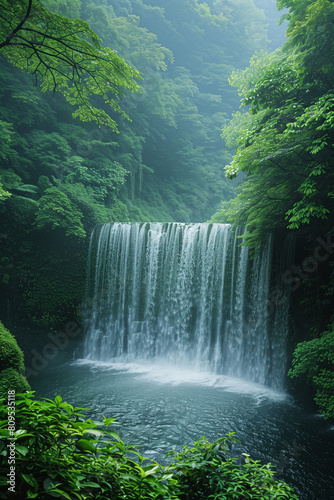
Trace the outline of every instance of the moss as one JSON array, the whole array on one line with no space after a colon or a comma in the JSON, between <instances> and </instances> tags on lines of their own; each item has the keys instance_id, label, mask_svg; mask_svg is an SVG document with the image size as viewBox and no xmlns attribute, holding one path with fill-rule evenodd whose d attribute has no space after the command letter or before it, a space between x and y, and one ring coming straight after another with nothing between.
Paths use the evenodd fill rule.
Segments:
<instances>
[{"instance_id":1,"label":"moss","mask_svg":"<svg viewBox=\"0 0 334 500\"><path fill-rule=\"evenodd\" d=\"M30 386L25 377L13 368L8 368L1 371L0 374L0 398L6 398L9 390L14 390L16 394L28 391L31 389Z\"/></svg>"},{"instance_id":2,"label":"moss","mask_svg":"<svg viewBox=\"0 0 334 500\"><path fill-rule=\"evenodd\" d=\"M23 354L18 345L15 339L11 333L5 328L0 321L0 354L1 370L8 368L15 368L18 372L23 373L24 371L24 361Z\"/></svg>"},{"instance_id":3,"label":"moss","mask_svg":"<svg viewBox=\"0 0 334 500\"><path fill-rule=\"evenodd\" d=\"M0 361L1 365L0 380L0 397L5 397L9 389L14 390L17 392L23 392L28 390L31 388L23 374L25 370L24 365L24 358L23 353L19 347L14 337L4 326L0 321Z\"/></svg>"}]
</instances>

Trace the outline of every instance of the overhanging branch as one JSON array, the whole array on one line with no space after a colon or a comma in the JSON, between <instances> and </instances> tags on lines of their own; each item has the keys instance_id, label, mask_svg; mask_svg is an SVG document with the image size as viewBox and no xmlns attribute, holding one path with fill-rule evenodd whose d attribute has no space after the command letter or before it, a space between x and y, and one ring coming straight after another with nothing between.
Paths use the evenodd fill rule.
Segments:
<instances>
[{"instance_id":1,"label":"overhanging branch","mask_svg":"<svg viewBox=\"0 0 334 500\"><path fill-rule=\"evenodd\" d=\"M31 10L32 4L32 0L29 0L27 9L26 13L24 17L17 26L8 36L4 42L0 43L0 49L10 44L11 41L15 36L18 31L22 29L23 26L29 17Z\"/></svg>"}]
</instances>

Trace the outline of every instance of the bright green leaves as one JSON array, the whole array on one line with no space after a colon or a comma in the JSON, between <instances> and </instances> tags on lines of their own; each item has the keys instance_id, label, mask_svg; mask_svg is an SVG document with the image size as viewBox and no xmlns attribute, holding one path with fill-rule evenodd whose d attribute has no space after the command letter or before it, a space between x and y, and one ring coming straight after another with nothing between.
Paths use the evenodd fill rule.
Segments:
<instances>
[{"instance_id":1,"label":"bright green leaves","mask_svg":"<svg viewBox=\"0 0 334 500\"><path fill-rule=\"evenodd\" d=\"M334 96L330 91L318 98L309 106L305 108L300 116L296 117L295 121L287 125L286 135L289 140L299 141L303 145L309 154L309 158L305 165L305 179L298 189L302 194L303 198L295 204L293 208L287 212L289 223L289 228L294 229L300 227L301 224L310 222L310 217L314 217L320 219L326 219L330 213L331 204L328 199L334 186L334 177L332 169L331 151L334 144Z\"/></svg>"},{"instance_id":2,"label":"bright green leaves","mask_svg":"<svg viewBox=\"0 0 334 500\"><path fill-rule=\"evenodd\" d=\"M285 482L277 483L274 479L274 472L269 464L263 465L258 461L252 460L249 455L244 454L244 465L238 465L236 459L229 456L230 451L233 443L238 442L230 432L226 437L218 439L215 443L210 443L204 438L194 444L193 448L185 446L182 452L173 457L171 465L166 467L165 473L171 473L178 477L178 487L179 491L178 498L182 500L193 499L200 500L213 499L236 500L240 498L258 500L277 498L282 499L298 500L292 489Z\"/></svg>"},{"instance_id":3,"label":"bright green leaves","mask_svg":"<svg viewBox=\"0 0 334 500\"><path fill-rule=\"evenodd\" d=\"M0 181L0 202L5 200L11 196L11 193L10 193L4 189L3 190L3 185ZM1 176L0 178L1 180Z\"/></svg>"},{"instance_id":4,"label":"bright green leaves","mask_svg":"<svg viewBox=\"0 0 334 500\"><path fill-rule=\"evenodd\" d=\"M267 108L275 109L289 103L293 99L298 81L294 68L293 61L289 61L283 58L271 56L271 63L267 65L263 68L263 73L259 79L255 82L254 86L245 93L243 104L250 105L250 110L253 115L262 109Z\"/></svg>"},{"instance_id":5,"label":"bright green leaves","mask_svg":"<svg viewBox=\"0 0 334 500\"><path fill-rule=\"evenodd\" d=\"M299 202L295 203L292 209L287 211L286 219L290 222L287 227L290 229L298 229L303 224L308 224L311 222L311 218L314 217L317 219L328 219L329 210L322 205L317 205L308 201L306 196ZM314 193L314 190L311 190L305 194Z\"/></svg>"},{"instance_id":6,"label":"bright green leaves","mask_svg":"<svg viewBox=\"0 0 334 500\"><path fill-rule=\"evenodd\" d=\"M4 56L15 66L34 75L42 81L42 91L52 90L61 92L69 103L78 107L73 115L84 121L94 121L98 124L106 125L117 131L116 123L105 110L95 107L91 99L95 96L99 96L115 111L127 118L126 113L121 108L117 99L124 95L125 89L137 93L139 89L135 80L140 78L139 73L128 65L112 50L108 48L102 48L100 39L89 27L88 23L78 19L71 19L48 11L39 0L12 1L1 0L0 4L2 15L2 21L0 31L0 47Z\"/></svg>"},{"instance_id":7,"label":"bright green leaves","mask_svg":"<svg viewBox=\"0 0 334 500\"><path fill-rule=\"evenodd\" d=\"M144 458L131 446L126 445L117 433L109 430L108 426L116 424L115 419L109 418L101 422L95 422L84 417L82 413L83 408L75 408L57 396L54 401L50 399L34 400L32 392L25 394L16 394L16 421L24 431L16 432L16 493L23 498L40 498L52 496L73 499L85 500L97 498L104 500L111 498L118 500L126 498L136 500L175 498L168 490L168 480L161 472L161 466ZM6 442L8 422L6 420L8 414L6 405L1 405L0 410L0 442ZM8 452L4 450L1 455L5 456ZM4 467L0 475L5 476Z\"/></svg>"},{"instance_id":8,"label":"bright green leaves","mask_svg":"<svg viewBox=\"0 0 334 500\"><path fill-rule=\"evenodd\" d=\"M76 443L76 447L81 451L82 451L95 454L96 452L96 448L88 441L84 439L79 439Z\"/></svg>"},{"instance_id":9,"label":"bright green leaves","mask_svg":"<svg viewBox=\"0 0 334 500\"><path fill-rule=\"evenodd\" d=\"M324 94L319 96L306 107L302 111L299 115L295 117L295 121L290 123L287 125L288 133L292 135L297 134L305 130L312 130L318 132L321 137L314 138L314 151L311 144L310 152L317 153L324 147L328 145L329 132L332 131L334 124L334 94L330 91ZM327 132L327 134L323 134L323 132Z\"/></svg>"},{"instance_id":10,"label":"bright green leaves","mask_svg":"<svg viewBox=\"0 0 334 500\"><path fill-rule=\"evenodd\" d=\"M125 182L126 177L128 173L122 166L120 163L113 161L108 161L108 157L97 153L97 158L93 161L89 159L84 160L83 158L76 156L69 158L68 162L66 180L69 183L81 183L91 189L94 193L96 199L101 201L105 200L110 193L117 193Z\"/></svg>"},{"instance_id":11,"label":"bright green leaves","mask_svg":"<svg viewBox=\"0 0 334 500\"><path fill-rule=\"evenodd\" d=\"M309 383L311 383L316 392L315 401L324 413L325 418L334 417L334 329L329 329L318 338L298 344L293 356L293 366L288 374L292 377L306 377Z\"/></svg>"},{"instance_id":12,"label":"bright green leaves","mask_svg":"<svg viewBox=\"0 0 334 500\"><path fill-rule=\"evenodd\" d=\"M232 162L232 164L230 165L226 165L225 168L224 167L226 177L231 180L235 178L237 175L239 171L238 167Z\"/></svg>"}]
</instances>

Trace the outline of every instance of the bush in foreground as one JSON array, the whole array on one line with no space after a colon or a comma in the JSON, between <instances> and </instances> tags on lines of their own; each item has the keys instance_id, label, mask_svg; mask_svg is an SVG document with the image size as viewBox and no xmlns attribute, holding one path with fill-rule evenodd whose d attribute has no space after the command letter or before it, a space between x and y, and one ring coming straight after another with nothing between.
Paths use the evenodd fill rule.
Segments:
<instances>
[{"instance_id":1,"label":"bush in foreground","mask_svg":"<svg viewBox=\"0 0 334 500\"><path fill-rule=\"evenodd\" d=\"M17 394L14 405L12 396L1 400L0 415L0 453L2 458L0 473L0 498L21 499L32 498L45 499L54 498L87 500L121 499L140 500L156 499L193 500L209 499L216 500L263 500L282 499L299 500L287 484L273 480L274 472L269 464L263 465L246 455L244 465L239 464L229 454L232 443L238 441L230 434L211 444L204 439L194 443L194 448L185 447L172 458L170 465L163 467L156 462L145 458L133 447L125 444L117 433L107 428L117 424L113 418L104 418L103 422L95 422L81 414L83 408L75 408L57 396L54 401L49 399L35 400L32 392ZM13 458L15 462L11 479L8 475ZM15 443L15 453L9 448L9 443Z\"/></svg>"}]
</instances>

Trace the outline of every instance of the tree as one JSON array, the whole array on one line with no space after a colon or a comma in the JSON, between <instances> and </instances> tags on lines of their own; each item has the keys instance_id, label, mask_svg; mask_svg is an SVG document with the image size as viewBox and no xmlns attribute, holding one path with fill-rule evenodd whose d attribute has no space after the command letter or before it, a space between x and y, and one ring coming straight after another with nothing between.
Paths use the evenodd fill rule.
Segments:
<instances>
[{"instance_id":1,"label":"tree","mask_svg":"<svg viewBox=\"0 0 334 500\"><path fill-rule=\"evenodd\" d=\"M3 56L15 66L30 73L42 82L42 90L60 91L69 103L78 107L72 115L84 121L93 121L110 126L113 130L117 130L116 123L107 112L99 107L98 96L115 111L128 118L120 106L118 100L126 91L137 92L138 86L134 79L140 78L139 72L132 68L110 48L102 48L101 40L90 28L87 22L77 19L70 19L47 10L39 0L0 0L0 49Z\"/></svg>"},{"instance_id":2,"label":"tree","mask_svg":"<svg viewBox=\"0 0 334 500\"><path fill-rule=\"evenodd\" d=\"M282 20L287 19L289 23L287 30L288 39L285 45L285 51L295 51L298 56L299 68L300 74L305 80L312 81L311 78L315 78L318 85L325 85L330 87L334 61L333 58L334 50L333 27L334 5L332 0L278 0L277 5L279 9L288 8L289 12L282 17Z\"/></svg>"},{"instance_id":3,"label":"tree","mask_svg":"<svg viewBox=\"0 0 334 500\"><path fill-rule=\"evenodd\" d=\"M293 378L298 377L306 377L307 381L311 384L315 391L315 401L326 418L334 418L334 330L332 325L329 330L322 333L322 335L318 338L303 342L298 345L294 353L293 362L293 366L288 374Z\"/></svg>"},{"instance_id":4,"label":"tree","mask_svg":"<svg viewBox=\"0 0 334 500\"><path fill-rule=\"evenodd\" d=\"M231 80L232 84L239 87L239 92L243 97L242 105L249 107L248 119L241 122L238 128L238 150L231 164L225 168L227 177L234 178L239 171L247 175L240 188L241 192L222 216L234 222L248 225L247 241L252 246L258 245L265 233L274 228L297 229L307 226L319 229L319 222L324 232L329 229L330 217L334 209L334 175L333 171L334 123L334 97L330 75L334 69L333 50L334 26L332 21L334 14L334 4L326 0L292 2L288 0L279 2L280 7L290 7L288 18L290 22L287 33L290 38L280 51L253 61L246 71L233 73ZM234 139L237 117L224 132L225 137Z\"/></svg>"},{"instance_id":5,"label":"tree","mask_svg":"<svg viewBox=\"0 0 334 500\"><path fill-rule=\"evenodd\" d=\"M66 236L70 236L85 237L86 234L81 221L82 214L66 195L60 191L56 187L52 187L45 190L45 194L40 198L36 215L36 227L39 229L48 228L53 230L59 228L65 230Z\"/></svg>"}]
</instances>

